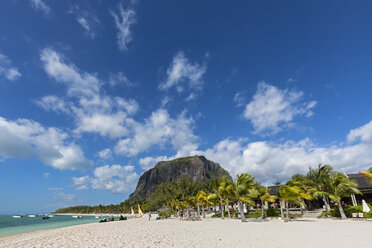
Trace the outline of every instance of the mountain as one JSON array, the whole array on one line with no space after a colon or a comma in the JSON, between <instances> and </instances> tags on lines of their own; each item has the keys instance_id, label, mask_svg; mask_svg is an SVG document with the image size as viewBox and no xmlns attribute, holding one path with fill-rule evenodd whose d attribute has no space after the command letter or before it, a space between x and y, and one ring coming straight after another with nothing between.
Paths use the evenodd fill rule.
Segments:
<instances>
[{"instance_id":1,"label":"mountain","mask_svg":"<svg viewBox=\"0 0 372 248\"><path fill-rule=\"evenodd\" d=\"M136 188L134 192L129 196L128 201L133 201L138 200L144 198L149 194L153 192L156 186L162 183L176 181L183 177L189 177L194 180L207 180L213 178L218 178L223 176L227 176L230 180L231 178L230 174L217 163L206 159L204 156L195 156L191 157L183 157L168 161L163 161L156 164L155 167L147 171L140 177Z\"/></svg>"}]
</instances>

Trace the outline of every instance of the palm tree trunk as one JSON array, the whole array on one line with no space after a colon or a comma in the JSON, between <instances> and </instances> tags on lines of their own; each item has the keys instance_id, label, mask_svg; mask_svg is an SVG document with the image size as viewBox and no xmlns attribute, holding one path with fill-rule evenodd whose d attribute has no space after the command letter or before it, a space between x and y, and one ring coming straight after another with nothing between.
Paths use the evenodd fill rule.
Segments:
<instances>
[{"instance_id":1,"label":"palm tree trunk","mask_svg":"<svg viewBox=\"0 0 372 248\"><path fill-rule=\"evenodd\" d=\"M229 207L229 202L227 197L226 199L226 206L228 214L228 217L231 218Z\"/></svg>"},{"instance_id":2,"label":"palm tree trunk","mask_svg":"<svg viewBox=\"0 0 372 248\"><path fill-rule=\"evenodd\" d=\"M238 206L241 218L242 223L243 222L246 222L246 220L243 209L242 204L242 202L240 201L238 201Z\"/></svg>"},{"instance_id":3,"label":"palm tree trunk","mask_svg":"<svg viewBox=\"0 0 372 248\"><path fill-rule=\"evenodd\" d=\"M262 212L261 217L263 220L265 218L265 214L264 210L265 212L264 204L262 204L261 208Z\"/></svg>"},{"instance_id":4,"label":"palm tree trunk","mask_svg":"<svg viewBox=\"0 0 372 248\"><path fill-rule=\"evenodd\" d=\"M203 218L207 218L205 216L205 207L203 205L202 208Z\"/></svg>"},{"instance_id":5,"label":"palm tree trunk","mask_svg":"<svg viewBox=\"0 0 372 248\"><path fill-rule=\"evenodd\" d=\"M342 207L341 202L338 202L338 205L340 213L342 219L347 219L347 218Z\"/></svg>"},{"instance_id":6,"label":"palm tree trunk","mask_svg":"<svg viewBox=\"0 0 372 248\"><path fill-rule=\"evenodd\" d=\"M199 218L200 214L200 206L198 201L197 203L197 215Z\"/></svg>"},{"instance_id":7,"label":"palm tree trunk","mask_svg":"<svg viewBox=\"0 0 372 248\"><path fill-rule=\"evenodd\" d=\"M287 220L290 220L289 209L289 204L290 203L286 202L286 216Z\"/></svg>"},{"instance_id":8,"label":"palm tree trunk","mask_svg":"<svg viewBox=\"0 0 372 248\"><path fill-rule=\"evenodd\" d=\"M220 206L221 218L224 219L224 213L223 200L221 196L220 199Z\"/></svg>"},{"instance_id":9,"label":"palm tree trunk","mask_svg":"<svg viewBox=\"0 0 372 248\"><path fill-rule=\"evenodd\" d=\"M283 200L280 200L280 207L281 213L281 217L284 221L284 212L283 207L284 209L283 203L284 205Z\"/></svg>"},{"instance_id":10,"label":"palm tree trunk","mask_svg":"<svg viewBox=\"0 0 372 248\"><path fill-rule=\"evenodd\" d=\"M330 207L327 201L326 196L321 197L323 198L323 201L325 205L326 211L328 213L329 213Z\"/></svg>"}]
</instances>

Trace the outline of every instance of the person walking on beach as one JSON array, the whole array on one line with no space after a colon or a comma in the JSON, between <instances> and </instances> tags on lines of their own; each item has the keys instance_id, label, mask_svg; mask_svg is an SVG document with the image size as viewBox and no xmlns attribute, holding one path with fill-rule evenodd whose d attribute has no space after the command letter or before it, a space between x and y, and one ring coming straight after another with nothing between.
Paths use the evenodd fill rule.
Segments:
<instances>
[{"instance_id":1,"label":"person walking on beach","mask_svg":"<svg viewBox=\"0 0 372 248\"><path fill-rule=\"evenodd\" d=\"M149 214L149 219L148 219L150 222L151 218L151 212L149 212L148 216Z\"/></svg>"},{"instance_id":2,"label":"person walking on beach","mask_svg":"<svg viewBox=\"0 0 372 248\"><path fill-rule=\"evenodd\" d=\"M180 216L180 221L184 220L183 219L183 210L180 210L179 214Z\"/></svg>"}]
</instances>

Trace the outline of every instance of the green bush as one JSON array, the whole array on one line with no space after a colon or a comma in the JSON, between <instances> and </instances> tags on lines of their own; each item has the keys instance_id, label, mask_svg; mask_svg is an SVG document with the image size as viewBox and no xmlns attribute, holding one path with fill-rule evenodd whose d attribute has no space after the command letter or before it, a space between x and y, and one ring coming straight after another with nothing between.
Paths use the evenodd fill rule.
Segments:
<instances>
[{"instance_id":1,"label":"green bush","mask_svg":"<svg viewBox=\"0 0 372 248\"><path fill-rule=\"evenodd\" d=\"M265 210L265 216L268 217L276 217L280 216L280 210L271 208L267 209L269 210ZM245 212L245 216L248 218L261 218L262 212L263 211L259 209L254 211L246 213ZM238 218L239 216L238 211L232 210L230 210L231 217L234 218ZM221 218L221 214L222 213L218 212L211 217L217 218ZM225 217L229 216L228 215L227 211L225 211Z\"/></svg>"},{"instance_id":2,"label":"green bush","mask_svg":"<svg viewBox=\"0 0 372 248\"><path fill-rule=\"evenodd\" d=\"M349 218L353 217L352 216L352 213L363 213L363 207L361 206L343 206L343 211L344 209L345 215ZM341 217L340 212L338 207L336 206L330 210L330 214L329 215L333 217ZM370 213L366 213L365 217L368 218L372 218L372 211L368 212ZM323 211L322 215L323 217L323 212L324 214L324 216L327 216L327 213L324 213ZM372 209L371 205L369 203L368 206Z\"/></svg>"},{"instance_id":3,"label":"green bush","mask_svg":"<svg viewBox=\"0 0 372 248\"><path fill-rule=\"evenodd\" d=\"M158 212L158 216L162 218L163 219L170 217L171 215L175 215L178 213L172 209L167 209L169 210L163 211Z\"/></svg>"}]
</instances>

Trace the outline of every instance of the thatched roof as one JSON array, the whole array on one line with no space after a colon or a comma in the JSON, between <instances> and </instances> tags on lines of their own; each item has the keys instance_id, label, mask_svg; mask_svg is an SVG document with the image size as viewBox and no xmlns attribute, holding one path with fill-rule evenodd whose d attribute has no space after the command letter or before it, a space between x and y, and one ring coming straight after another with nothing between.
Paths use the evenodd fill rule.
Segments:
<instances>
[{"instance_id":1,"label":"thatched roof","mask_svg":"<svg viewBox=\"0 0 372 248\"><path fill-rule=\"evenodd\" d=\"M159 211L167 211L169 208L163 205L160 209L157 210Z\"/></svg>"}]
</instances>

